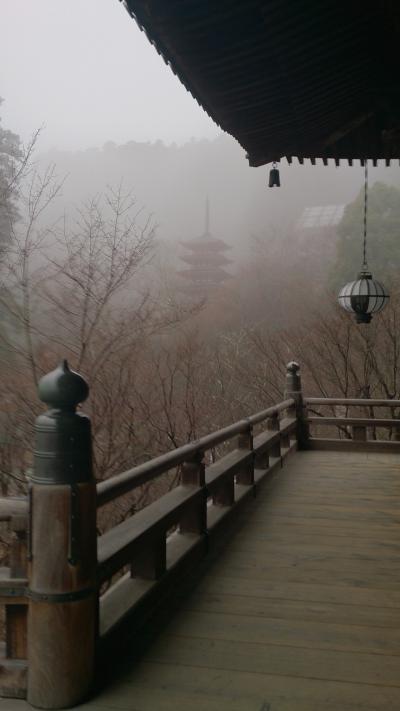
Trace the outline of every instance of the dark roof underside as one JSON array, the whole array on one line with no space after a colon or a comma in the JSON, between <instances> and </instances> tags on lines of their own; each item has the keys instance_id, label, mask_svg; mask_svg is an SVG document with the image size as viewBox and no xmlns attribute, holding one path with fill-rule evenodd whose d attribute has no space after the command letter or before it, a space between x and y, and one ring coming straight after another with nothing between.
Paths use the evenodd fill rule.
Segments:
<instances>
[{"instance_id":1,"label":"dark roof underside","mask_svg":"<svg viewBox=\"0 0 400 711\"><path fill-rule=\"evenodd\" d=\"M399 86L400 4L398 0L355 1L315 0L124 0L127 9L186 87L220 127L235 137L248 153L250 164L256 166L286 157L335 159L400 158L400 93Z\"/></svg>"}]
</instances>

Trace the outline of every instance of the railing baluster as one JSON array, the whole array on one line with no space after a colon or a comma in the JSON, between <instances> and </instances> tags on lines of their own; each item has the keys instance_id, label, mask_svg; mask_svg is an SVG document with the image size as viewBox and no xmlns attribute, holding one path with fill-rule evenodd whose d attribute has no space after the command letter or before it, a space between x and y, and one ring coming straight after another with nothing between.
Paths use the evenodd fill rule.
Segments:
<instances>
[{"instance_id":1,"label":"railing baluster","mask_svg":"<svg viewBox=\"0 0 400 711\"><path fill-rule=\"evenodd\" d=\"M233 505L235 501L234 483L234 479L233 475L227 475L224 479L219 486L217 491L213 494L213 504L217 506L225 507L229 507Z\"/></svg>"},{"instance_id":2,"label":"railing baluster","mask_svg":"<svg viewBox=\"0 0 400 711\"><path fill-rule=\"evenodd\" d=\"M281 450L283 449L285 450L290 448L290 434L285 432L282 432L281 437ZM295 418L296 415L295 410L292 409L292 414ZM290 414L288 410L287 412L288 416Z\"/></svg>"},{"instance_id":3,"label":"railing baluster","mask_svg":"<svg viewBox=\"0 0 400 711\"><path fill-rule=\"evenodd\" d=\"M362 442L366 442L367 440L367 430L366 426L359 426L353 425L352 430L352 436L353 440Z\"/></svg>"},{"instance_id":4,"label":"railing baluster","mask_svg":"<svg viewBox=\"0 0 400 711\"><path fill-rule=\"evenodd\" d=\"M244 465L241 471L236 474L236 483L250 486L254 484L254 455L246 465ZM253 428L249 424L249 428L238 436L238 448L247 451L253 451Z\"/></svg>"},{"instance_id":5,"label":"railing baluster","mask_svg":"<svg viewBox=\"0 0 400 711\"><path fill-rule=\"evenodd\" d=\"M198 487L203 490L203 495L200 500L186 510L182 515L180 522L179 529L181 533L197 533L202 534L206 532L207 528L207 494L205 486L205 465L203 452L198 452L192 460L183 463L181 467L181 482L183 486L189 486Z\"/></svg>"},{"instance_id":6,"label":"railing baluster","mask_svg":"<svg viewBox=\"0 0 400 711\"><path fill-rule=\"evenodd\" d=\"M261 453L257 453L255 457L255 468L263 470L267 470L269 467L269 450L266 450Z\"/></svg>"},{"instance_id":7,"label":"railing baluster","mask_svg":"<svg viewBox=\"0 0 400 711\"><path fill-rule=\"evenodd\" d=\"M162 577L166 570L166 531L161 531L148 542L142 545L140 551L135 557L130 567L131 577L136 577L151 580L156 580Z\"/></svg>"},{"instance_id":8,"label":"railing baluster","mask_svg":"<svg viewBox=\"0 0 400 711\"><path fill-rule=\"evenodd\" d=\"M273 416L267 419L267 430L274 432L279 432L280 428L279 413L275 413ZM280 439L271 445L269 449L269 453L270 457L281 458L281 444Z\"/></svg>"}]
</instances>

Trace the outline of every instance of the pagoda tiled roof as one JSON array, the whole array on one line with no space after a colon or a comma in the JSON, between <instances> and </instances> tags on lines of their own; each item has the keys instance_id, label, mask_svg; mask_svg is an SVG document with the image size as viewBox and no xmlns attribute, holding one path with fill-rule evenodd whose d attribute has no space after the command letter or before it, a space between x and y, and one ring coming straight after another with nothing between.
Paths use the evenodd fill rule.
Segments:
<instances>
[{"instance_id":1,"label":"pagoda tiled roof","mask_svg":"<svg viewBox=\"0 0 400 711\"><path fill-rule=\"evenodd\" d=\"M180 242L181 245L193 251L204 252L218 252L228 250L232 247L222 240L214 237L209 233L194 238Z\"/></svg>"}]
</instances>

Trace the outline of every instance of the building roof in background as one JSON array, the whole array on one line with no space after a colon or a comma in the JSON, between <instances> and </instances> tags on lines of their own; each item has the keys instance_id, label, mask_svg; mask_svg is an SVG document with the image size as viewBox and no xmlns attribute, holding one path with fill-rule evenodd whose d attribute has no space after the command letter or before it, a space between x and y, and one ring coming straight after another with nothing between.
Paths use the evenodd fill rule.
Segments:
<instances>
[{"instance_id":1,"label":"building roof in background","mask_svg":"<svg viewBox=\"0 0 400 711\"><path fill-rule=\"evenodd\" d=\"M400 158L400 84L398 80L400 65L400 3L396 0L375 3L349 0L346 4L333 0L224 0L123 0L128 11L190 92L218 125L237 139L248 154L250 165L257 166L282 158L339 160Z\"/></svg>"},{"instance_id":2,"label":"building roof in background","mask_svg":"<svg viewBox=\"0 0 400 711\"><path fill-rule=\"evenodd\" d=\"M308 229L314 229L337 226L340 222L343 216L346 205L331 205L307 207L304 209L296 225L297 229L303 230Z\"/></svg>"}]
</instances>

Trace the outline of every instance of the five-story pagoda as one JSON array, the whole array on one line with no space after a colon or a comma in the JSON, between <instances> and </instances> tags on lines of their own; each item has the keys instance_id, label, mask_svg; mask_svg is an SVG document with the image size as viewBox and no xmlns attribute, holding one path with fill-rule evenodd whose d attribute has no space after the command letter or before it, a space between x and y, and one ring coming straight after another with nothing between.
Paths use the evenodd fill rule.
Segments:
<instances>
[{"instance_id":1,"label":"five-story pagoda","mask_svg":"<svg viewBox=\"0 0 400 711\"><path fill-rule=\"evenodd\" d=\"M187 241L180 242L188 252L180 257L189 267L178 272L181 276L185 278L187 283L181 286L181 290L197 298L205 298L221 286L231 275L223 267L232 262L225 255L226 251L232 248L223 241L216 238L210 232L209 202L208 197L206 201L205 228L202 235Z\"/></svg>"}]
</instances>

